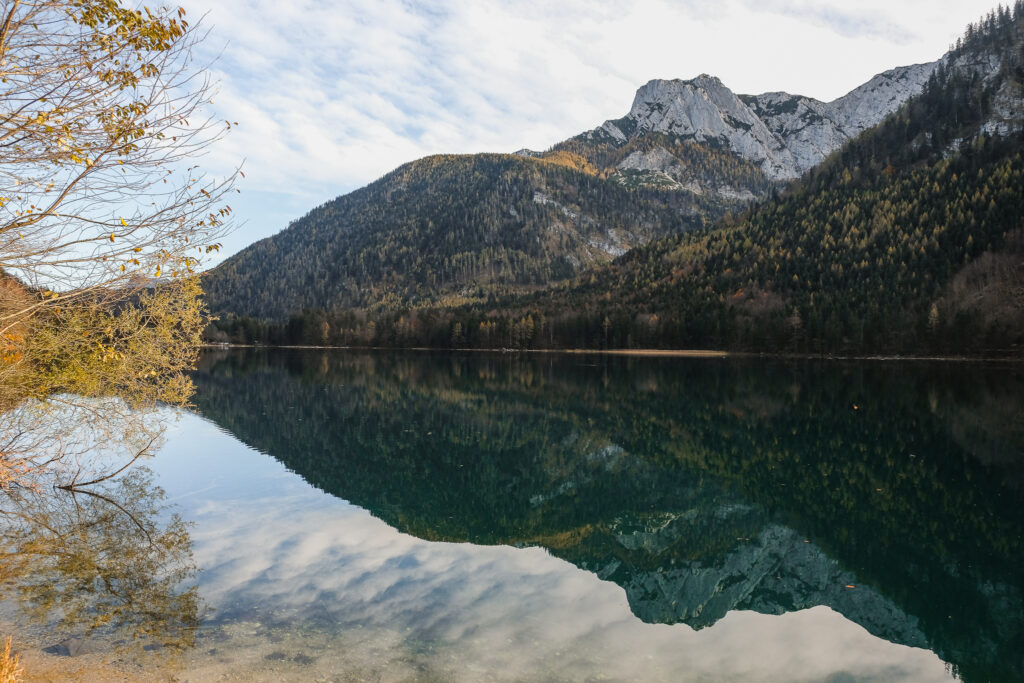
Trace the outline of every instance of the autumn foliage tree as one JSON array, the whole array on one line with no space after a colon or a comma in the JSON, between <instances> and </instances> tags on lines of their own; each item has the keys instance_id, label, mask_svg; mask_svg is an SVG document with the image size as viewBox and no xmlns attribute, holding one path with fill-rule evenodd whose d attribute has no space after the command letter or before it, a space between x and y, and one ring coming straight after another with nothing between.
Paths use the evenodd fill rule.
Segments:
<instances>
[{"instance_id":1,"label":"autumn foliage tree","mask_svg":"<svg viewBox=\"0 0 1024 683\"><path fill-rule=\"evenodd\" d=\"M229 227L228 193L234 191L235 173L219 179L205 175L195 163L232 125L206 116L213 86L193 50L206 32L187 21L184 9L127 7L117 0L0 1L0 414L0 459L11 465L25 412L13 409L26 401L66 403L68 395L116 397L130 407L187 401L191 389L185 372L193 363L205 317L195 272ZM53 455L35 453L46 461Z\"/></svg>"}]
</instances>

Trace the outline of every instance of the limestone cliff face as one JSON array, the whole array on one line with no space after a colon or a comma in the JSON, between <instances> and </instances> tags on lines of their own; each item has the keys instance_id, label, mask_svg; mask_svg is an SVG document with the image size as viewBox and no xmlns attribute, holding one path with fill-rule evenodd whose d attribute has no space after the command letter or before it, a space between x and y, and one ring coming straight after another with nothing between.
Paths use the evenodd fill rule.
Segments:
<instances>
[{"instance_id":1,"label":"limestone cliff face","mask_svg":"<svg viewBox=\"0 0 1024 683\"><path fill-rule=\"evenodd\" d=\"M944 67L952 73L975 79L986 87L994 89L988 114L975 134L983 134L1004 136L1024 131L1024 82L1020 77L1019 59L1015 70L1013 61L1007 62L1007 51L991 47L987 49L971 51L954 56L948 55L941 60ZM1018 41L1017 49L1024 55L1024 46ZM1015 77L1006 77L1006 71L1016 71Z\"/></svg>"},{"instance_id":2,"label":"limestone cliff face","mask_svg":"<svg viewBox=\"0 0 1024 683\"><path fill-rule=\"evenodd\" d=\"M939 61L896 68L879 74L849 93L825 105L833 118L846 135L852 137L877 124L884 118L898 109L911 97L921 91L934 71Z\"/></svg>"},{"instance_id":3,"label":"limestone cliff face","mask_svg":"<svg viewBox=\"0 0 1024 683\"><path fill-rule=\"evenodd\" d=\"M736 95L717 78L705 74L691 80L652 80L638 90L629 113L621 119L609 121L584 135L589 139L620 145L645 134L656 133L707 144L719 145L760 167L767 177L776 180L788 180L798 177L818 164L848 140L875 125L922 89L939 62L896 68L878 75L846 95L828 103L779 91L754 96ZM672 177L676 161L663 150L661 154L649 152L642 158L628 157L620 163L619 168L664 172Z\"/></svg>"}]
</instances>

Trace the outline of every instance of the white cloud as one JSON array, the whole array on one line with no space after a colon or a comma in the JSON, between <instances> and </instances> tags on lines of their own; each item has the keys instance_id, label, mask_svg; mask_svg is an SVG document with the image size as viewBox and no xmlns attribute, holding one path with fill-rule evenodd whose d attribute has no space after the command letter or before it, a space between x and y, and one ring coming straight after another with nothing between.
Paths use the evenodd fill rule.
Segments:
<instances>
[{"instance_id":1,"label":"white cloud","mask_svg":"<svg viewBox=\"0 0 1024 683\"><path fill-rule=\"evenodd\" d=\"M241 124L209 160L222 170L245 157L247 177L235 213L248 227L229 241L227 253L278 230L315 205L363 185L400 164L430 154L543 148L627 112L635 89L652 78L689 78L703 72L718 76L735 91L746 93L785 90L828 100L841 95L889 67L937 59L968 23L992 8L991 0L865 0L853 6L844 0L724 0L717 2L542 0L445 1L421 3L390 0L300 1L277 3L266 0L188 0L190 15L208 14L205 22L213 28L205 49L221 55L215 66L222 90L216 101L218 114Z\"/></svg>"}]
</instances>

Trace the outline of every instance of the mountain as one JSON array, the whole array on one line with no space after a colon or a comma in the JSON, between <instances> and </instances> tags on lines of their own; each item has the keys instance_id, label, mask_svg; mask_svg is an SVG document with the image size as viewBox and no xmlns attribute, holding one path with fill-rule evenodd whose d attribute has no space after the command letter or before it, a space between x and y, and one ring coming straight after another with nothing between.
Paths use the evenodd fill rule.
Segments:
<instances>
[{"instance_id":1,"label":"mountain","mask_svg":"<svg viewBox=\"0 0 1024 683\"><path fill-rule=\"evenodd\" d=\"M1024 1L1002 9L975 24L938 63L888 71L835 102L823 103L784 94L737 97L713 78L653 82L640 90L630 114L538 154L524 150L512 157L459 157L459 171L446 175L439 160L417 162L334 204L338 207L363 206L343 220L329 211L235 257L210 278L214 308L263 318L293 316L289 324L226 320L214 337L287 343L371 344L384 346L698 348L838 354L1024 354L1024 39ZM920 87L920 92L784 188L778 180L873 121ZM475 167L491 164L528 180L510 184ZM403 186L405 173L418 178L407 200L387 188ZM742 212L726 213L760 193L769 195Z\"/></svg>"},{"instance_id":2,"label":"mountain","mask_svg":"<svg viewBox=\"0 0 1024 683\"><path fill-rule=\"evenodd\" d=\"M628 171L645 171L654 182L660 174L674 180L681 189L714 192L729 197L746 192L748 199L760 194L747 187L704 185L690 174L687 160L676 155L670 143L687 141L727 150L759 169L767 180L793 180L817 165L846 142L875 125L921 91L939 62L897 68L878 75L844 96L828 103L779 91L753 96L735 94L716 77L703 74L692 80L652 80L637 91L630 111L620 119L606 121L603 125L555 147L554 152L567 151L576 153L592 162L607 156L608 150L627 148L636 141L654 136L662 143L643 151L630 151L613 162L616 174L626 179Z\"/></svg>"},{"instance_id":3,"label":"mountain","mask_svg":"<svg viewBox=\"0 0 1024 683\"><path fill-rule=\"evenodd\" d=\"M358 307L386 309L396 304L439 303L448 304L484 300L495 294L526 291L569 278L587 267L606 262L649 240L704 225L704 216L718 216L726 210L711 198L685 197L656 190L631 191L615 183L550 162L511 155L484 155L436 156L406 164L368 186L320 206L282 231L243 250L209 274L204 283L211 309L265 318L280 318L306 308L336 309Z\"/></svg>"},{"instance_id":4,"label":"mountain","mask_svg":"<svg viewBox=\"0 0 1024 683\"><path fill-rule=\"evenodd\" d=\"M562 343L627 345L640 337L652 316L657 317L660 343L671 346L849 353L879 352L1020 353L1024 345L1024 147L1024 6L986 19L934 68L923 91L892 116L860 135L773 200L703 233L668 238L638 249L587 277L572 289L540 297L535 304L549 319L562 315Z\"/></svg>"},{"instance_id":5,"label":"mountain","mask_svg":"<svg viewBox=\"0 0 1024 683\"><path fill-rule=\"evenodd\" d=\"M832 104L777 92L750 98L736 96L716 79L704 75L691 81L652 81L638 90L630 114L540 153L522 149L514 155L436 156L409 163L370 185L318 207L280 233L248 247L215 270L206 280L207 299L213 312L279 319L306 309L390 308L413 305L456 305L527 292L564 281L654 239L696 229L780 188L782 183L818 163L846 139L881 118L919 89L934 65L920 65L886 72Z\"/></svg>"},{"instance_id":6,"label":"mountain","mask_svg":"<svg viewBox=\"0 0 1024 683\"><path fill-rule=\"evenodd\" d=\"M661 238L583 273L572 284L479 306L406 311L372 319L298 319L290 329L230 330L231 335L295 343L306 339L303 330L329 324L332 344L427 345L490 348L700 348L833 354L926 354L1019 355L1024 353L1024 78L1024 2L1014 9L986 18L936 66L922 92L876 126L865 131L789 187L740 215L728 216L711 228Z\"/></svg>"}]
</instances>

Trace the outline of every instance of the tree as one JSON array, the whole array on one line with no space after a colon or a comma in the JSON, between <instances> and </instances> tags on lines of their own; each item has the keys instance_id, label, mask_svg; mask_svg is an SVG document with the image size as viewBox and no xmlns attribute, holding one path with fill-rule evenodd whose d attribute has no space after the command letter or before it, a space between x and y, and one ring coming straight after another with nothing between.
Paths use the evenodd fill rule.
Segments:
<instances>
[{"instance_id":1,"label":"tree","mask_svg":"<svg viewBox=\"0 0 1024 683\"><path fill-rule=\"evenodd\" d=\"M110 295L113 284L123 288L152 277L190 273L204 251L214 250L230 208L217 206L234 179L218 182L205 179L195 166L184 166L224 133L225 127L203 118L203 106L211 100L211 84L194 64L191 52L200 35L183 19L184 11L158 10L156 14L123 8L114 0L58 0L50 2L5 1L0 34L0 251L0 267L34 288L52 292L34 306L61 305L99 290Z\"/></svg>"},{"instance_id":2,"label":"tree","mask_svg":"<svg viewBox=\"0 0 1024 683\"><path fill-rule=\"evenodd\" d=\"M186 402L191 386L184 373L195 358L205 317L195 272L226 231L231 209L224 203L239 171L220 180L205 176L193 162L232 126L206 117L203 108L211 102L212 84L192 53L206 32L186 22L184 9L130 9L115 0L0 0L0 381L0 411L6 411L27 397L44 402L71 393L91 397L115 394L133 406ZM4 436L7 415L0 415L0 437ZM0 445L0 461L9 456Z\"/></svg>"}]
</instances>

